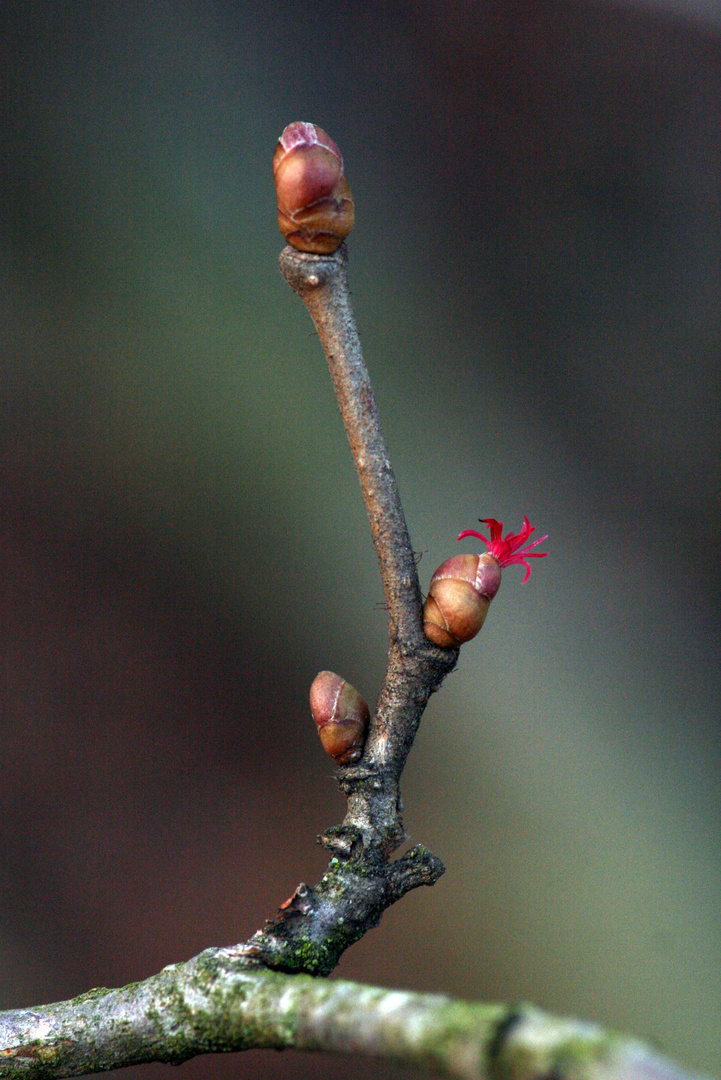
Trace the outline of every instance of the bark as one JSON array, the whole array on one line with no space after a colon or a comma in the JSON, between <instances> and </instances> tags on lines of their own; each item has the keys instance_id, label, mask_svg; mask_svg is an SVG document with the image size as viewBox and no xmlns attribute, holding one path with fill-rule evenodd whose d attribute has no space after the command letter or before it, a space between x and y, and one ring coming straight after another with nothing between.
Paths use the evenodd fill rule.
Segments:
<instances>
[{"instance_id":1,"label":"bark","mask_svg":"<svg viewBox=\"0 0 721 1080\"><path fill-rule=\"evenodd\" d=\"M150 1062L179 1063L199 1054L257 1048L319 1050L381 1058L459 1080L531 1080L695 1080L642 1044L580 1021L556 1018L533 1008L463 1002L440 995L416 994L300 975L292 976L249 965L236 948L208 950L188 962L169 966L146 981L115 990L98 988L70 1001L0 1014L0 1077L10 1080L42 1080L81 1075Z\"/></svg>"},{"instance_id":2,"label":"bark","mask_svg":"<svg viewBox=\"0 0 721 1080\"><path fill-rule=\"evenodd\" d=\"M333 854L325 875L315 888L301 882L274 924L257 932L244 947L246 956L281 971L328 975L344 950L380 921L383 911L412 888L433 884L444 871L442 861L419 844L394 863L390 857L405 839L399 780L428 699L457 662L458 650L437 648L423 632L422 602L415 557L352 312L347 277L347 251L344 244L332 256L320 256L285 247L280 258L281 272L310 311L325 353L364 498L383 583L389 618L389 644L387 669L360 762L338 769L338 783L348 802L344 823L327 829L319 841Z\"/></svg>"}]
</instances>

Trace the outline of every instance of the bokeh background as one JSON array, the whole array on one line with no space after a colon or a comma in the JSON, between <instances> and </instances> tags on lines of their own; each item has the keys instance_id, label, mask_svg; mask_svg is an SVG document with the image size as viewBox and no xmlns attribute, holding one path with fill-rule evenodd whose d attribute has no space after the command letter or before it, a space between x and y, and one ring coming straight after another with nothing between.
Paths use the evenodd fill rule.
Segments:
<instances>
[{"instance_id":1,"label":"bokeh background","mask_svg":"<svg viewBox=\"0 0 721 1080\"><path fill-rule=\"evenodd\" d=\"M425 585L460 531L491 515L517 531L524 513L547 534L549 554L525 587L510 569L484 629L428 710L405 775L406 828L448 864L437 887L411 894L343 958L338 975L389 985L535 1004L634 1032L695 1069L721 1073L721 920L719 616L719 350L721 343L721 12L716 4L386 0L353 5L322 0L134 0L121 4L5 0L2 6L2 363L0 469L2 647L0 651L0 1008L30 1005L148 976L166 964L249 936L301 880L316 881L325 862L314 840L344 809L308 714L307 689L317 669L337 669L374 701L384 664L385 616L368 526L321 352L305 310L280 279L270 160L279 131L294 118L321 123L341 145L358 207L350 270L360 328ZM402 1077L406 1071L337 1057L255 1052L193 1060L180 1068L183 1077Z\"/></svg>"}]
</instances>

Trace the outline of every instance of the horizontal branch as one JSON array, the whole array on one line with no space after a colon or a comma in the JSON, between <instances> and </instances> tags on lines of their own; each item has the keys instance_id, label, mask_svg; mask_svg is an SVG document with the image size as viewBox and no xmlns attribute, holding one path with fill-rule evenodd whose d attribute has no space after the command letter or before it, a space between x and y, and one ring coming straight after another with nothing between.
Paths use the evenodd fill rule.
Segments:
<instances>
[{"instance_id":1,"label":"horizontal branch","mask_svg":"<svg viewBox=\"0 0 721 1080\"><path fill-rule=\"evenodd\" d=\"M261 1048L327 1051L382 1058L458 1080L525 1080L548 1077L558 1080L695 1080L641 1043L607 1032L595 1025L574 1020L559 1019L527 1006L519 1010L500 1004L467 1003L440 995L419 994L281 973L247 965L234 947L207 950L188 962L169 966L152 978L116 990L96 989L67 1002L0 1013L0 1077L10 1080L39 1080L84 1075L147 1062L179 1063L199 1054Z\"/></svg>"}]
</instances>

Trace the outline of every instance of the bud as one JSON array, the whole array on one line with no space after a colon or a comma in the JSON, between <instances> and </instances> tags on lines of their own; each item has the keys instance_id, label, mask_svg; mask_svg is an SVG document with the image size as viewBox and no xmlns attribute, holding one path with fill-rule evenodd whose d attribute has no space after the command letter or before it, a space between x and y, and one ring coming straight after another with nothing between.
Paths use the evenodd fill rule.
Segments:
<instances>
[{"instance_id":1,"label":"bud","mask_svg":"<svg viewBox=\"0 0 721 1080\"><path fill-rule=\"evenodd\" d=\"M492 600L498 590L501 580L501 567L492 555L486 553L481 555L460 555L449 558L437 569L432 578L423 613L425 633L434 644L447 648L456 647L471 639L480 631Z\"/></svg>"},{"instance_id":2,"label":"bud","mask_svg":"<svg viewBox=\"0 0 721 1080\"><path fill-rule=\"evenodd\" d=\"M488 546L488 552L481 555L459 555L446 560L433 575L424 609L424 627L426 634L436 645L447 648L456 647L474 637L482 627L491 601L500 587L502 568L512 565L522 565L527 569L522 584L528 580L531 574L529 558L545 558L548 554L531 551L548 537L544 536L527 544L534 529L525 516L521 533L502 536L502 522L492 519L481 519L481 523L489 525L490 539L475 530L465 530L458 535L458 541L470 535L481 540Z\"/></svg>"},{"instance_id":3,"label":"bud","mask_svg":"<svg viewBox=\"0 0 721 1080\"><path fill-rule=\"evenodd\" d=\"M344 171L342 155L334 141L320 128L305 122L294 122L284 129L273 156L273 170L277 193L279 228L286 240L298 250L323 255L332 254L352 230L354 223L354 202Z\"/></svg>"},{"instance_id":4,"label":"bud","mask_svg":"<svg viewBox=\"0 0 721 1080\"><path fill-rule=\"evenodd\" d=\"M316 723L323 748L340 766L350 765L358 761L362 754L370 718L368 705L358 691L338 675L329 671L322 671L315 677L310 690L311 712Z\"/></svg>"}]
</instances>

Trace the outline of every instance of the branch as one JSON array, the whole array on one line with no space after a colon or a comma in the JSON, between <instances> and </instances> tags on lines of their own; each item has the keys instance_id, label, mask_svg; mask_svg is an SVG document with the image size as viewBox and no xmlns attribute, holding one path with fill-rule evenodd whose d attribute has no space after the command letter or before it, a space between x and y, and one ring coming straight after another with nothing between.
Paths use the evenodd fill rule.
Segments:
<instances>
[{"instance_id":1,"label":"branch","mask_svg":"<svg viewBox=\"0 0 721 1080\"><path fill-rule=\"evenodd\" d=\"M391 639L400 638L416 646L424 641L420 612L422 603L415 559L394 475L381 429L377 406L365 363L350 301L347 278L348 249L343 244L333 256L321 256L299 251L289 245L280 254L280 268L284 278L305 303L317 329L328 363L343 421L358 474L379 562L391 626Z\"/></svg>"},{"instance_id":2,"label":"branch","mask_svg":"<svg viewBox=\"0 0 721 1080\"><path fill-rule=\"evenodd\" d=\"M338 770L338 782L348 801L344 823L327 830L318 840L334 855L320 883L312 889L303 882L282 906L278 921L255 934L243 947L245 956L280 971L328 975L344 950L379 922L383 911L413 887L433 884L444 871L443 863L419 844L394 864L389 857L406 838L401 813L400 777L429 697L457 662L458 650L436 647L423 633L422 602L414 554L381 427L370 379L364 360L350 302L347 278L347 250L343 244L333 255L319 255L285 247L280 258L281 271L291 287L305 303L313 319L326 356L369 517L389 613L389 647L387 669L361 761Z\"/></svg>"},{"instance_id":3,"label":"branch","mask_svg":"<svg viewBox=\"0 0 721 1080\"><path fill-rule=\"evenodd\" d=\"M390 651L388 672L366 746L362 771L390 771L398 780L413 741L427 699L457 662L458 650L433 648L423 630L422 599L414 554L396 482L381 428L376 402L363 356L352 310L347 279L347 249L343 244L333 256L318 256L286 247L280 255L281 273L304 302L314 322L325 353L364 498L386 598L389 617ZM411 673L405 661L412 657L419 661L410 693L391 676L400 676L404 683ZM351 787L352 772L343 773L344 789Z\"/></svg>"},{"instance_id":4,"label":"branch","mask_svg":"<svg viewBox=\"0 0 721 1080\"><path fill-rule=\"evenodd\" d=\"M271 986L255 969L260 965L282 972L327 975L336 965L343 951L378 924L384 910L415 887L434 884L444 871L442 861L419 844L392 863L389 858L406 838L402 820L399 779L428 698L457 661L458 649L441 649L424 636L422 602L413 550L378 417L378 412L351 310L346 273L347 253L344 245L332 255L305 254L287 247L281 255L281 271L311 312L325 351L369 515L389 612L390 639L387 670L360 762L339 768L338 781L349 802L344 822L327 830L319 840L333 856L321 880L314 888L302 882L280 907L277 920L231 950L211 950L187 964L171 968L138 987L113 992L97 991L63 1005L5 1015L12 1032L6 1041L6 1058L21 1063L62 1060L65 1073L94 1071L143 1060L181 1060L204 1050L240 1048L250 1036L234 1039L218 1010L229 995L243 1000L248 986ZM194 996L212 973L215 997L196 1006ZM92 1044L92 1054L75 1065L77 1048ZM273 1008L273 998L259 994L249 1000ZM277 1035L266 1042L253 1034L252 1046L277 1045ZM52 1050L45 1051L44 1038L52 1032ZM188 1024L195 1033L187 1050ZM98 1025L97 1041L87 1025ZM197 1030L201 1013L208 1026Z\"/></svg>"},{"instance_id":5,"label":"branch","mask_svg":"<svg viewBox=\"0 0 721 1080\"><path fill-rule=\"evenodd\" d=\"M282 274L308 307L324 347L369 516L389 612L388 668L360 762L341 766L337 779L348 800L346 819L319 839L333 855L320 883L312 888L302 882L280 907L278 919L244 943L224 949L210 949L186 963L172 965L146 981L117 990L97 989L70 1001L0 1014L0 1077L49 1078L80 1075L152 1061L178 1063L202 1053L258 1048L326 1050L383 1057L463 1080L694 1080L644 1046L580 1021L556 1019L534 1009L464 1003L440 996L415 994L309 978L330 973L345 949L378 923L384 910L415 886L432 885L445 870L439 859L419 844L392 863L389 858L404 840L399 780L428 698L458 661L458 649L435 646L424 634L421 597L413 551L353 318L347 284L345 247L327 247L329 232L313 232L313 252L286 248L281 255ZM352 201L336 145L312 125L290 125L323 160L319 178L334 177L329 215L345 236L352 225ZM489 518L494 569L494 588L486 581L485 609L497 589L501 566L543 556L522 546L533 530L526 519L522 533L501 538L501 523ZM276 178L286 195L307 192L279 155ZM298 211L285 203L281 217L291 236L298 233ZM326 213L324 199L315 199L303 210L305 223ZM477 587L483 556L475 558L472 578Z\"/></svg>"},{"instance_id":6,"label":"branch","mask_svg":"<svg viewBox=\"0 0 721 1080\"><path fill-rule=\"evenodd\" d=\"M517 1010L501 1004L468 1003L443 996L387 990L344 981L327 981L249 967L234 948L208 950L186 963L172 965L145 981L114 990L98 988L72 1000L36 1008L0 1013L0 1077L10 1080L40 1080L81 1075L150 1062L180 1063L199 1054L259 1048L319 1050L382 1058L460 1080L525 1080L548 1077L558 1080L695 1080L642 1044L577 1020L559 1019L527 1006Z\"/></svg>"}]
</instances>

